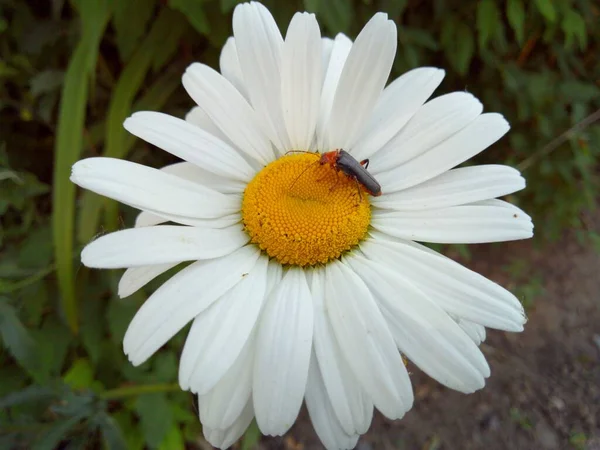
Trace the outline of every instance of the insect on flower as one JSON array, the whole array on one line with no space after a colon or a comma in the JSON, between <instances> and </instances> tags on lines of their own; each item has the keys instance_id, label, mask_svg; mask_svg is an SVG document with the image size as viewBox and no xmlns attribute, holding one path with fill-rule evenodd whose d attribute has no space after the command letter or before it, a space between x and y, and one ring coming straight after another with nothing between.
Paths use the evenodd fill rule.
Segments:
<instances>
[{"instance_id":1,"label":"insect on flower","mask_svg":"<svg viewBox=\"0 0 600 450\"><path fill-rule=\"evenodd\" d=\"M358 184L362 185L369 194L373 196L379 196L382 194L380 185L377 181L367 170L369 163L369 158L359 162L347 152L342 149L338 149L329 152L323 153L319 161L320 165L328 164L333 167L336 171L340 171L350 178L355 180Z\"/></svg>"},{"instance_id":2,"label":"insect on flower","mask_svg":"<svg viewBox=\"0 0 600 450\"><path fill-rule=\"evenodd\" d=\"M359 194L362 198L361 190L359 185L363 186L368 193L373 196L379 196L382 194L380 185L377 181L367 170L369 163L369 159L358 161L343 149L337 149L322 154L319 159L314 164L329 165L337 172L341 172L348 177L354 180L357 184ZM291 188L300 177L313 165L312 163L296 178L290 187ZM305 152L301 151L289 151L288 153ZM333 191L337 183L332 188Z\"/></svg>"}]
</instances>

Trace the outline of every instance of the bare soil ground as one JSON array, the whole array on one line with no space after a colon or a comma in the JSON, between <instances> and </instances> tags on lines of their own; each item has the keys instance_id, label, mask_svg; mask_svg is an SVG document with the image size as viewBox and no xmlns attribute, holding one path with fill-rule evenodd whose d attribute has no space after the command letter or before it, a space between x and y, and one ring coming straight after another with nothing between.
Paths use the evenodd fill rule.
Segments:
<instances>
[{"instance_id":1,"label":"bare soil ground","mask_svg":"<svg viewBox=\"0 0 600 450\"><path fill-rule=\"evenodd\" d=\"M429 378L413 366L409 367L415 388L415 406L401 421L389 421L377 414L369 431L358 443L357 450L446 450L563 449L600 450L600 254L592 248L582 248L572 236L542 251L535 251L529 243L513 243L490 250L490 246L481 246L469 266L503 285L508 286L507 274L501 270L509 253L513 257L526 257L541 269L544 279L544 292L529 311L529 320L524 333L514 334L490 331L482 349L490 364L492 373L485 388L474 394L464 395L445 388ZM322 448L304 412L287 438L262 440L261 447L267 449L313 450Z\"/></svg>"}]
</instances>

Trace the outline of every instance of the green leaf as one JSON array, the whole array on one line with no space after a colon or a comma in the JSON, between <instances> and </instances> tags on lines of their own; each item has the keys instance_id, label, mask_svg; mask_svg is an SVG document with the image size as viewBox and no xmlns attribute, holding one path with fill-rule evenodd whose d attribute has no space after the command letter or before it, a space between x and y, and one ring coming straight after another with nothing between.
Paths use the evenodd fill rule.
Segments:
<instances>
[{"instance_id":1,"label":"green leaf","mask_svg":"<svg viewBox=\"0 0 600 450\"><path fill-rule=\"evenodd\" d=\"M153 379L157 382L172 382L177 380L178 366L177 356L172 352L161 352L153 357Z\"/></svg>"},{"instance_id":2,"label":"green leaf","mask_svg":"<svg viewBox=\"0 0 600 450\"><path fill-rule=\"evenodd\" d=\"M587 32L584 18L576 11L570 9L565 12L561 25L562 30L565 34L565 46L568 48L572 48L574 42L576 39L580 50L584 52L587 47Z\"/></svg>"},{"instance_id":3,"label":"green leaf","mask_svg":"<svg viewBox=\"0 0 600 450\"><path fill-rule=\"evenodd\" d=\"M36 341L38 346L41 365L41 373L45 378L49 375L58 375L61 371L64 364L69 346L72 340L72 336L65 327L53 317L49 317L44 322L40 329L31 332Z\"/></svg>"},{"instance_id":4,"label":"green leaf","mask_svg":"<svg viewBox=\"0 0 600 450\"><path fill-rule=\"evenodd\" d=\"M52 411L57 415L65 417L69 417L84 413L88 416L91 416L98 408L97 400L94 394L88 392L80 393L74 391L63 385L63 390L60 401L52 406Z\"/></svg>"},{"instance_id":5,"label":"green leaf","mask_svg":"<svg viewBox=\"0 0 600 450\"><path fill-rule=\"evenodd\" d=\"M178 23L178 32L170 32L162 39L160 43L155 46L153 50L153 55L151 69L154 73L160 71L164 65L168 63L176 52L182 39L183 35L188 28L185 24ZM179 83L181 80L181 73L179 73ZM127 136L132 136L129 132Z\"/></svg>"},{"instance_id":6,"label":"green leaf","mask_svg":"<svg viewBox=\"0 0 600 450\"><path fill-rule=\"evenodd\" d=\"M135 409L140 418L140 424L146 442L150 447L155 448L159 446L173 425L172 416L168 401L166 395L161 393L140 395L135 402Z\"/></svg>"},{"instance_id":7,"label":"green leaf","mask_svg":"<svg viewBox=\"0 0 600 450\"><path fill-rule=\"evenodd\" d=\"M514 32L518 42L522 45L524 43L525 29L524 27L525 23L525 11L524 6L522 0L507 0L506 12L508 21Z\"/></svg>"},{"instance_id":8,"label":"green leaf","mask_svg":"<svg viewBox=\"0 0 600 450\"><path fill-rule=\"evenodd\" d=\"M107 310L107 319L112 338L114 342L118 343L122 341L128 326L131 320L138 309L138 305L129 298L123 300L119 299L113 299L110 303Z\"/></svg>"},{"instance_id":9,"label":"green leaf","mask_svg":"<svg viewBox=\"0 0 600 450\"><path fill-rule=\"evenodd\" d=\"M556 21L557 14L554 5L551 0L533 0L538 10L547 21L552 23Z\"/></svg>"},{"instance_id":10,"label":"green leaf","mask_svg":"<svg viewBox=\"0 0 600 450\"><path fill-rule=\"evenodd\" d=\"M39 353L36 343L28 331L21 322L14 307L5 300L0 297L0 334L4 345L22 367L26 369L31 374L35 374L40 370Z\"/></svg>"},{"instance_id":11,"label":"green leaf","mask_svg":"<svg viewBox=\"0 0 600 450\"><path fill-rule=\"evenodd\" d=\"M393 20L400 17L408 5L408 0L381 0L379 3L379 9L384 12L388 13L389 17Z\"/></svg>"},{"instance_id":12,"label":"green leaf","mask_svg":"<svg viewBox=\"0 0 600 450\"><path fill-rule=\"evenodd\" d=\"M321 3L321 0L303 0L304 7L308 12L315 13L315 14L319 11Z\"/></svg>"},{"instance_id":13,"label":"green leaf","mask_svg":"<svg viewBox=\"0 0 600 450\"><path fill-rule=\"evenodd\" d=\"M57 392L49 386L31 385L20 391L12 392L4 397L0 398L0 409L4 409L33 402L45 402L54 398L57 396Z\"/></svg>"},{"instance_id":14,"label":"green leaf","mask_svg":"<svg viewBox=\"0 0 600 450\"><path fill-rule=\"evenodd\" d=\"M494 0L483 0L478 2L477 13L477 20L476 18L478 33L478 40L480 49L485 49L491 37L493 37L500 25L500 13Z\"/></svg>"},{"instance_id":15,"label":"green leaf","mask_svg":"<svg viewBox=\"0 0 600 450\"><path fill-rule=\"evenodd\" d=\"M104 339L105 321L101 319L104 315L104 303L98 298L90 298L90 296L86 296L86 300L82 308L82 324L81 335L82 341L91 361L95 365L99 362L101 355L101 345Z\"/></svg>"},{"instance_id":16,"label":"green leaf","mask_svg":"<svg viewBox=\"0 0 600 450\"><path fill-rule=\"evenodd\" d=\"M30 204L30 200L49 191L49 187L45 184L40 182L33 174L27 173L20 173L9 170L3 170L0 174L3 181L0 185L0 198L9 205L20 211Z\"/></svg>"},{"instance_id":17,"label":"green leaf","mask_svg":"<svg viewBox=\"0 0 600 450\"><path fill-rule=\"evenodd\" d=\"M129 410L120 410L112 415L112 416L122 431L126 442L126 448L129 450L142 450L144 447L144 438L141 432L140 427L135 424L132 414Z\"/></svg>"},{"instance_id":18,"label":"green leaf","mask_svg":"<svg viewBox=\"0 0 600 450\"><path fill-rule=\"evenodd\" d=\"M18 260L18 264L23 267L32 268L39 268L46 267L51 263L52 255L52 251L51 230L49 226L43 226L29 233L22 245L20 249Z\"/></svg>"},{"instance_id":19,"label":"green leaf","mask_svg":"<svg viewBox=\"0 0 600 450\"><path fill-rule=\"evenodd\" d=\"M32 450L52 450L58 447L58 444L63 440L67 438L69 431L88 415L88 411L83 411L78 414L65 420L53 422L50 429L41 435L37 440L32 447Z\"/></svg>"},{"instance_id":20,"label":"green leaf","mask_svg":"<svg viewBox=\"0 0 600 450\"><path fill-rule=\"evenodd\" d=\"M334 35L340 32L348 33L354 17L354 9L351 2L347 0L329 0L325 3L318 0L304 0L304 5L307 11L314 12L327 28L329 34Z\"/></svg>"},{"instance_id":21,"label":"green leaf","mask_svg":"<svg viewBox=\"0 0 600 450\"><path fill-rule=\"evenodd\" d=\"M94 372L92 367L87 359L83 358L75 361L73 364L63 377L65 383L74 389L90 388L94 379Z\"/></svg>"},{"instance_id":22,"label":"green leaf","mask_svg":"<svg viewBox=\"0 0 600 450\"><path fill-rule=\"evenodd\" d=\"M0 293L8 293L17 291L26 287L34 284L41 280L56 269L54 266L50 266L39 271L28 277L18 281L12 282L5 280L0 279ZM13 274L15 273L21 275L24 273L18 271L18 267L2 266L1 270ZM15 271L13 273L11 269Z\"/></svg>"},{"instance_id":23,"label":"green leaf","mask_svg":"<svg viewBox=\"0 0 600 450\"><path fill-rule=\"evenodd\" d=\"M416 44L420 47L435 51L439 49L438 43L431 33L425 30L420 29L416 28L403 27L399 32L404 33L410 42L412 42Z\"/></svg>"},{"instance_id":24,"label":"green leaf","mask_svg":"<svg viewBox=\"0 0 600 450\"><path fill-rule=\"evenodd\" d=\"M207 35L210 31L210 25L208 21L202 4L202 0L170 0L168 5L172 8L179 11L184 14L189 22L201 35Z\"/></svg>"},{"instance_id":25,"label":"green leaf","mask_svg":"<svg viewBox=\"0 0 600 450\"><path fill-rule=\"evenodd\" d=\"M64 78L64 72L59 70L49 69L40 72L33 76L30 82L31 95L35 98L42 94L52 92L58 89L62 85Z\"/></svg>"},{"instance_id":26,"label":"green leaf","mask_svg":"<svg viewBox=\"0 0 600 450\"><path fill-rule=\"evenodd\" d=\"M185 441L181 431L178 425L173 425L170 429L161 443L158 448L160 450L186 450Z\"/></svg>"},{"instance_id":27,"label":"green leaf","mask_svg":"<svg viewBox=\"0 0 600 450\"><path fill-rule=\"evenodd\" d=\"M0 404L2 401L3 397L13 394L23 389L27 381L23 374L21 368L15 365L10 366L8 365L3 365L2 370L0 370ZM0 421L3 415L0 411Z\"/></svg>"},{"instance_id":28,"label":"green leaf","mask_svg":"<svg viewBox=\"0 0 600 450\"><path fill-rule=\"evenodd\" d=\"M450 19L443 23L441 34L441 42L450 63L460 75L465 75L468 71L475 47L473 32L467 24Z\"/></svg>"},{"instance_id":29,"label":"green leaf","mask_svg":"<svg viewBox=\"0 0 600 450\"><path fill-rule=\"evenodd\" d=\"M117 47L122 61L127 61L135 49L138 43L145 33L148 23L152 17L155 9L155 2L151 0L120 0L115 2L114 16L112 22L115 29L115 35Z\"/></svg>"},{"instance_id":30,"label":"green leaf","mask_svg":"<svg viewBox=\"0 0 600 450\"><path fill-rule=\"evenodd\" d=\"M583 102L590 102L600 98L600 88L591 82L585 82L574 80L566 81L560 84L559 89L561 94L568 103Z\"/></svg>"},{"instance_id":31,"label":"green leaf","mask_svg":"<svg viewBox=\"0 0 600 450\"><path fill-rule=\"evenodd\" d=\"M231 11L236 5L244 2L246 0L220 0L221 13L225 14Z\"/></svg>"},{"instance_id":32,"label":"green leaf","mask_svg":"<svg viewBox=\"0 0 600 450\"><path fill-rule=\"evenodd\" d=\"M88 92L88 81L93 73L100 41L109 17L109 2L105 0L81 2L80 11L82 22L82 35L70 61L66 73L62 91L56 137L53 194L53 237L57 267L57 273L62 307L71 331L76 334L78 330L78 316L74 282L73 259L74 213L75 187L69 179L71 167L78 159L83 147L83 132Z\"/></svg>"},{"instance_id":33,"label":"green leaf","mask_svg":"<svg viewBox=\"0 0 600 450\"><path fill-rule=\"evenodd\" d=\"M19 293L19 299L22 305L22 315L26 324L32 327L38 327L41 322L43 313L49 301L49 296L47 284L43 282L35 282L22 288Z\"/></svg>"},{"instance_id":34,"label":"green leaf","mask_svg":"<svg viewBox=\"0 0 600 450\"><path fill-rule=\"evenodd\" d=\"M107 450L126 450L128 447L118 423L115 419L105 412L101 412L94 418L94 422L100 430Z\"/></svg>"},{"instance_id":35,"label":"green leaf","mask_svg":"<svg viewBox=\"0 0 600 450\"><path fill-rule=\"evenodd\" d=\"M241 450L252 450L257 448L261 435L260 431L257 425L256 421L252 421L252 422L244 434L241 446Z\"/></svg>"}]
</instances>

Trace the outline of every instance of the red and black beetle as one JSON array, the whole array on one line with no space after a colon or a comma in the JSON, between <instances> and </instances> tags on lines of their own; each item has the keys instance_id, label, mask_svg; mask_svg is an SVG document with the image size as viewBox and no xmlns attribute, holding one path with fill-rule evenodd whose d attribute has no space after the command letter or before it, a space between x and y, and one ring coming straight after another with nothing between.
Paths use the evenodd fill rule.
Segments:
<instances>
[{"instance_id":1,"label":"red and black beetle","mask_svg":"<svg viewBox=\"0 0 600 450\"><path fill-rule=\"evenodd\" d=\"M328 164L336 170L342 172L347 176L355 180L358 184L362 185L369 194L373 196L381 196L381 186L373 176L366 170L369 164L369 160L358 161L343 149L338 149L329 152L323 153L320 158L319 163L322 165Z\"/></svg>"}]
</instances>

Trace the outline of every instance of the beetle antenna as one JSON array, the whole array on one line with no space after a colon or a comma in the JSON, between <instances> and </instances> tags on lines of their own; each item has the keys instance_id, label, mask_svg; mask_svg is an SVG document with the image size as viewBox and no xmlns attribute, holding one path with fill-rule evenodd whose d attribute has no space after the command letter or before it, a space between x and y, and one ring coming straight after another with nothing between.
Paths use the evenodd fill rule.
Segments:
<instances>
[{"instance_id":1,"label":"beetle antenna","mask_svg":"<svg viewBox=\"0 0 600 450\"><path fill-rule=\"evenodd\" d=\"M318 151L313 152L309 151L301 150L290 150L285 153L285 155L286 155L290 153L303 153L318 154Z\"/></svg>"},{"instance_id":2,"label":"beetle antenna","mask_svg":"<svg viewBox=\"0 0 600 450\"><path fill-rule=\"evenodd\" d=\"M308 165L298 176L292 183L288 189L291 190L292 188L300 177L309 169L316 164L320 163L319 162L319 160L316 161Z\"/></svg>"}]
</instances>

